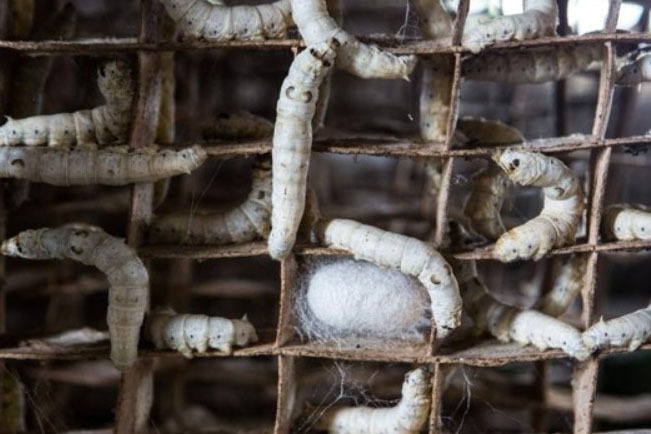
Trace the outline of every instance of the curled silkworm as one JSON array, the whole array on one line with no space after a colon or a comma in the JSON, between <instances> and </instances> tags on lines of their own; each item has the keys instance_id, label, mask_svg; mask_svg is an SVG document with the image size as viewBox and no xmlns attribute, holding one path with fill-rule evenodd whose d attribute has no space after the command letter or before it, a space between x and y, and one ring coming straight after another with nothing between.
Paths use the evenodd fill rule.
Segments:
<instances>
[{"instance_id":1,"label":"curled silkworm","mask_svg":"<svg viewBox=\"0 0 651 434\"><path fill-rule=\"evenodd\" d=\"M7 116L0 117L0 146L30 145L46 145L63 147L93 143L104 145L117 142L125 142L129 127L134 91L134 84L132 78L132 72L127 63L120 61L112 61L100 66L98 73L98 86L106 100L106 104L90 110L83 110L70 113L36 116L20 119L14 119Z\"/></svg>"},{"instance_id":2,"label":"curled silkworm","mask_svg":"<svg viewBox=\"0 0 651 434\"><path fill-rule=\"evenodd\" d=\"M391 79L400 78L407 79L416 64L416 56L396 56L380 49L376 46L362 43L350 34L344 31L328 13L326 0L291 0L293 18L303 38L308 46L320 44L332 38L338 39L342 46L337 57L337 67L362 78L382 78Z\"/></svg>"},{"instance_id":3,"label":"curled silkworm","mask_svg":"<svg viewBox=\"0 0 651 434\"><path fill-rule=\"evenodd\" d=\"M600 320L583 333L583 339L586 346L592 351L611 346L627 346L629 351L635 350L651 337L651 304L650 306L608 321Z\"/></svg>"},{"instance_id":4,"label":"curled silkworm","mask_svg":"<svg viewBox=\"0 0 651 434\"><path fill-rule=\"evenodd\" d=\"M285 37L288 29L293 25L290 0L279 0L269 4L228 6L207 0L161 0L169 15L177 24L178 29L186 37L210 40L248 40L277 39Z\"/></svg>"},{"instance_id":5,"label":"curled silkworm","mask_svg":"<svg viewBox=\"0 0 651 434\"><path fill-rule=\"evenodd\" d=\"M463 61L462 72L464 77L472 80L517 83L540 83L564 79L584 70L595 61L601 60L603 47L599 45L581 45L570 47L560 46L523 51L499 53L487 53L469 58Z\"/></svg>"},{"instance_id":6,"label":"curled silkworm","mask_svg":"<svg viewBox=\"0 0 651 434\"><path fill-rule=\"evenodd\" d=\"M638 240L647 240L651 239L651 209L642 205L620 204L615 204L606 208L603 219L602 228L605 237L610 240L621 240L625 241Z\"/></svg>"},{"instance_id":7,"label":"curled silkworm","mask_svg":"<svg viewBox=\"0 0 651 434\"><path fill-rule=\"evenodd\" d=\"M208 348L215 349L226 354L232 354L233 346L244 347L250 343L257 342L258 338L254 328L245 315L241 320L223 318L197 314L178 314L170 308L156 309L147 318L146 331L149 338L158 349L171 349L179 352L188 358L192 358L193 350L202 353L206 352Z\"/></svg>"},{"instance_id":8,"label":"curled silkworm","mask_svg":"<svg viewBox=\"0 0 651 434\"><path fill-rule=\"evenodd\" d=\"M651 81L651 53L642 53L634 60L624 64L618 68L616 80L616 84L622 86L636 86L646 82Z\"/></svg>"},{"instance_id":9,"label":"curled silkworm","mask_svg":"<svg viewBox=\"0 0 651 434\"><path fill-rule=\"evenodd\" d=\"M254 240L259 237L265 237L269 234L271 207L271 170L268 159L254 163L252 187L247 199L235 208L224 213L206 214L189 213L168 215L156 219L151 226L150 241L160 243L211 244L219 245L228 244L238 244Z\"/></svg>"},{"instance_id":10,"label":"curled silkworm","mask_svg":"<svg viewBox=\"0 0 651 434\"><path fill-rule=\"evenodd\" d=\"M542 211L537 217L508 231L499 238L494 249L494 257L505 263L519 259L540 259L552 249L574 241L577 228L584 209L584 198L578 178L569 168L556 158L529 151L505 150L496 153L493 158L511 180L521 185L542 187L545 197Z\"/></svg>"},{"instance_id":11,"label":"curled silkworm","mask_svg":"<svg viewBox=\"0 0 651 434\"><path fill-rule=\"evenodd\" d=\"M407 373L402 388L402 397L396 406L389 408L373 408L364 406L354 407L332 407L325 411L317 423L317 428L326 430L332 434L367 434L382 433L411 434L419 432L426 421L429 413L431 400L429 373L425 367L419 367Z\"/></svg>"},{"instance_id":12,"label":"curled silkworm","mask_svg":"<svg viewBox=\"0 0 651 434\"><path fill-rule=\"evenodd\" d=\"M274 130L272 154L273 174L271 231L268 244L270 255L277 260L287 256L293 247L305 206L307 175L312 143L312 120L314 115L320 85L333 64L339 43L335 38L310 47L298 55L293 61L288 74L281 87L280 95L277 105L277 116Z\"/></svg>"},{"instance_id":13,"label":"curled silkworm","mask_svg":"<svg viewBox=\"0 0 651 434\"><path fill-rule=\"evenodd\" d=\"M149 278L147 270L134 249L125 244L123 240L112 236L95 226L77 223L57 227L24 231L2 243L1 250L4 255L32 259L61 259L68 258L96 267L106 275L110 285L107 317L111 346L111 360L118 369L124 369L132 365L137 356L139 334L148 301L149 287Z\"/></svg>"},{"instance_id":14,"label":"curled silkworm","mask_svg":"<svg viewBox=\"0 0 651 434\"><path fill-rule=\"evenodd\" d=\"M260 116L255 115L246 111L240 110L230 113L220 113L215 120L211 122L210 126L205 129L202 134L203 138L207 140L224 139L228 140L237 139L264 139L272 136L274 127L272 122Z\"/></svg>"},{"instance_id":15,"label":"curled silkworm","mask_svg":"<svg viewBox=\"0 0 651 434\"><path fill-rule=\"evenodd\" d=\"M563 314L580 292L583 284L587 263L587 255L573 255L556 258L553 265L552 272L552 287L549 292L542 297L537 304L537 308L546 314L557 317Z\"/></svg>"},{"instance_id":16,"label":"curled silkworm","mask_svg":"<svg viewBox=\"0 0 651 434\"><path fill-rule=\"evenodd\" d=\"M176 151L170 149L160 150L150 147L129 151L122 148L107 148L103 150L89 149L76 149L36 148L18 147L0 148L0 177L8 177L61 186L102 184L107 185L123 185L131 183L152 182L173 176L189 173L201 165L206 160L206 153L202 148L196 146Z\"/></svg>"},{"instance_id":17,"label":"curled silkworm","mask_svg":"<svg viewBox=\"0 0 651 434\"><path fill-rule=\"evenodd\" d=\"M474 52L478 52L486 46L497 42L513 40L523 40L556 35L558 12L556 0L524 0L524 13L491 18L484 17L474 20L468 20L462 40L462 44Z\"/></svg>"},{"instance_id":18,"label":"curled silkworm","mask_svg":"<svg viewBox=\"0 0 651 434\"><path fill-rule=\"evenodd\" d=\"M365 260L378 266L396 269L407 275L416 277L429 293L432 313L438 338L442 339L451 333L460 323L462 305L457 282L450 266L436 250L426 243L414 238L385 231L375 227L344 219L336 219L322 223L319 229L320 238L329 247L343 249L352 253L356 259Z\"/></svg>"}]
</instances>

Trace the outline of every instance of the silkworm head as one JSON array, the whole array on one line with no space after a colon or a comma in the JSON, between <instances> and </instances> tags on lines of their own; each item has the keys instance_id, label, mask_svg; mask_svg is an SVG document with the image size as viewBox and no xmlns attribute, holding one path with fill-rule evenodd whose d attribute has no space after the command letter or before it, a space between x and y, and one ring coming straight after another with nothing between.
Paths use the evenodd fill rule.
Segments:
<instances>
[{"instance_id":1,"label":"silkworm head","mask_svg":"<svg viewBox=\"0 0 651 434\"><path fill-rule=\"evenodd\" d=\"M6 256L26 258L27 259L47 259L48 257L46 253L40 249L40 243L39 239L40 231L34 230L26 230L11 238L4 241L0 248L2 254Z\"/></svg>"},{"instance_id":2,"label":"silkworm head","mask_svg":"<svg viewBox=\"0 0 651 434\"><path fill-rule=\"evenodd\" d=\"M235 345L240 346L245 346L250 343L258 341L258 337L254 328L245 315L241 320L233 320L234 333L235 339Z\"/></svg>"},{"instance_id":3,"label":"silkworm head","mask_svg":"<svg viewBox=\"0 0 651 434\"><path fill-rule=\"evenodd\" d=\"M405 379L403 383L402 391L403 395L412 395L415 393L427 393L428 388L430 373L429 369L425 366L422 366L408 372L405 376Z\"/></svg>"},{"instance_id":4,"label":"silkworm head","mask_svg":"<svg viewBox=\"0 0 651 434\"><path fill-rule=\"evenodd\" d=\"M127 62L120 60L114 60L102 63L98 69L98 86L102 94L107 100L110 103L114 101L126 102L130 102L134 93L134 86L133 73L131 68Z\"/></svg>"}]
</instances>

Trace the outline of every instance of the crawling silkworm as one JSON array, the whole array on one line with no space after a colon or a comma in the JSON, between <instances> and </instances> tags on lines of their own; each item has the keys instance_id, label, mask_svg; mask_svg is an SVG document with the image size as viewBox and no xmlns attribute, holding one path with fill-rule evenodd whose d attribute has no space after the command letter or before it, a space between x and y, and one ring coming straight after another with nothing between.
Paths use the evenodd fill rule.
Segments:
<instances>
[{"instance_id":1,"label":"crawling silkworm","mask_svg":"<svg viewBox=\"0 0 651 434\"><path fill-rule=\"evenodd\" d=\"M508 231L499 238L494 249L494 257L505 263L519 259L540 259L552 249L574 241L577 228L584 209L584 197L577 176L558 159L530 151L504 150L496 153L493 158L512 181L525 186L542 187L545 197L542 211L537 217Z\"/></svg>"},{"instance_id":2,"label":"crawling silkworm","mask_svg":"<svg viewBox=\"0 0 651 434\"><path fill-rule=\"evenodd\" d=\"M618 69L616 79L616 84L620 86L636 86L646 82L651 81L651 53L640 53L633 61L623 63Z\"/></svg>"},{"instance_id":3,"label":"crawling silkworm","mask_svg":"<svg viewBox=\"0 0 651 434\"><path fill-rule=\"evenodd\" d=\"M154 310L148 317L146 327L148 337L158 349L171 349L179 352L188 358L192 358L193 350L203 354L209 348L215 349L228 355L232 354L233 346L243 347L258 340L254 327L248 320L246 315L240 320L196 314L177 314L171 307Z\"/></svg>"},{"instance_id":4,"label":"crawling silkworm","mask_svg":"<svg viewBox=\"0 0 651 434\"><path fill-rule=\"evenodd\" d=\"M353 254L356 259L365 260L378 266L396 269L407 275L415 277L420 281L429 293L433 320L436 328L437 338L441 339L447 336L460 324L462 305L457 282L451 268L439 253L429 245L417 239L385 231L375 227L344 219L337 219L323 222L318 230L320 239L329 247L347 250Z\"/></svg>"},{"instance_id":5,"label":"crawling silkworm","mask_svg":"<svg viewBox=\"0 0 651 434\"><path fill-rule=\"evenodd\" d=\"M602 318L583 333L583 339L586 346L592 351L611 346L627 346L629 351L633 351L639 347L651 337L651 305L647 307L611 320L605 321Z\"/></svg>"},{"instance_id":6,"label":"crawling silkworm","mask_svg":"<svg viewBox=\"0 0 651 434\"><path fill-rule=\"evenodd\" d=\"M557 317L564 313L580 292L583 285L587 264L587 255L575 255L567 256L557 257L553 264L552 273L552 287L549 292L542 297L537 304L537 308L546 314Z\"/></svg>"},{"instance_id":7,"label":"crawling silkworm","mask_svg":"<svg viewBox=\"0 0 651 434\"><path fill-rule=\"evenodd\" d=\"M203 0L161 0L169 15L177 24L178 29L185 37L219 41L232 40L250 40L277 39L285 37L288 29L293 25L290 0L279 0L269 4L228 6L213 1Z\"/></svg>"},{"instance_id":8,"label":"crawling silkworm","mask_svg":"<svg viewBox=\"0 0 651 434\"><path fill-rule=\"evenodd\" d=\"M137 356L139 334L148 301L149 287L149 278L147 270L134 249L125 244L123 240L112 236L95 226L79 223L73 223L54 228L46 228L24 231L2 243L1 250L4 255L32 259L61 259L68 258L96 267L106 275L110 284L107 319L111 344L111 360L118 369L125 369L132 365Z\"/></svg>"},{"instance_id":9,"label":"crawling silkworm","mask_svg":"<svg viewBox=\"0 0 651 434\"><path fill-rule=\"evenodd\" d=\"M166 215L155 220L152 225L150 235L150 241L160 243L211 244L217 245L230 244L238 244L254 240L259 237L265 237L269 234L271 209L271 169L268 159L254 163L252 187L246 200L235 208L224 213L206 214L189 213Z\"/></svg>"},{"instance_id":10,"label":"crawling silkworm","mask_svg":"<svg viewBox=\"0 0 651 434\"><path fill-rule=\"evenodd\" d=\"M123 185L131 183L152 182L173 176L189 173L201 165L206 160L206 153L200 146L175 151L170 149L159 150L149 147L130 151L123 148L107 148L102 150L90 149L77 149L10 147L0 148L0 177L8 177L61 186L102 184L107 185Z\"/></svg>"},{"instance_id":11,"label":"crawling silkworm","mask_svg":"<svg viewBox=\"0 0 651 434\"><path fill-rule=\"evenodd\" d=\"M642 205L626 204L615 204L607 207L604 213L602 225L602 230L606 238L610 240L621 240L625 241L640 240L647 240L651 239L651 210L647 207Z\"/></svg>"},{"instance_id":12,"label":"crawling silkworm","mask_svg":"<svg viewBox=\"0 0 651 434\"><path fill-rule=\"evenodd\" d=\"M277 114L274 132L272 153L273 175L271 230L268 243L269 253L274 259L281 259L287 256L293 247L305 206L307 177L312 139L312 123L320 85L325 76L333 65L339 43L335 38L310 47L298 55L292 63L287 77L282 84L277 107Z\"/></svg>"}]
</instances>

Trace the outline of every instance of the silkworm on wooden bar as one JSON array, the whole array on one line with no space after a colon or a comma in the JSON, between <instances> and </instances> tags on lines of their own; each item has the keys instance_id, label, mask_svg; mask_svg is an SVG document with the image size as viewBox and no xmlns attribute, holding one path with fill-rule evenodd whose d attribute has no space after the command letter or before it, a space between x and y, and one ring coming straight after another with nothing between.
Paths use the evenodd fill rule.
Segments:
<instances>
[{"instance_id":1,"label":"silkworm on wooden bar","mask_svg":"<svg viewBox=\"0 0 651 434\"><path fill-rule=\"evenodd\" d=\"M501 209L509 191L509 186L510 182L501 169L490 161L486 168L481 170L473 176L470 186L470 193L467 198L463 210L464 215L468 217L468 223L473 231L491 240L499 238L506 230L501 218Z\"/></svg>"},{"instance_id":2,"label":"silkworm on wooden bar","mask_svg":"<svg viewBox=\"0 0 651 434\"><path fill-rule=\"evenodd\" d=\"M362 78L407 79L415 66L417 60L415 56L396 56L373 45L364 44L348 33L344 31L328 13L325 0L291 0L293 18L307 46L320 44L332 38L338 40L342 46L337 57L337 67Z\"/></svg>"},{"instance_id":3,"label":"silkworm on wooden bar","mask_svg":"<svg viewBox=\"0 0 651 434\"><path fill-rule=\"evenodd\" d=\"M585 70L594 62L602 60L603 48L601 44L569 46L562 46L501 53L485 53L465 59L462 64L462 75L468 79L482 81L502 82L523 84L528 83L541 83L564 79Z\"/></svg>"},{"instance_id":4,"label":"silkworm on wooden bar","mask_svg":"<svg viewBox=\"0 0 651 434\"><path fill-rule=\"evenodd\" d=\"M558 16L558 12L556 0L524 0L524 13L490 18L483 17L476 19L472 18L467 21L462 41L463 45L475 53L480 51L486 46L498 42L514 40L524 40L556 35L556 28Z\"/></svg>"},{"instance_id":5,"label":"silkworm on wooden bar","mask_svg":"<svg viewBox=\"0 0 651 434\"><path fill-rule=\"evenodd\" d=\"M645 206L637 204L615 204L607 207L604 212L602 226L602 231L606 239L611 240L633 241L634 240L651 240L651 209Z\"/></svg>"},{"instance_id":6,"label":"silkworm on wooden bar","mask_svg":"<svg viewBox=\"0 0 651 434\"><path fill-rule=\"evenodd\" d=\"M544 203L541 213L533 219L508 231L498 239L493 252L494 257L503 262L509 262L520 259L531 259L538 260L555 247L560 247L574 241L576 231L584 209L584 196L577 176L558 159L534 152L509 149L495 153L493 158L511 180L521 185L543 187Z\"/></svg>"},{"instance_id":7,"label":"silkworm on wooden bar","mask_svg":"<svg viewBox=\"0 0 651 434\"><path fill-rule=\"evenodd\" d=\"M45 145L56 147L67 147L73 145L87 145L93 143L104 145L120 142L125 143L128 130L134 92L134 84L131 70L127 63L122 61L111 61L100 66L98 73L98 87L106 100L106 104L90 110L83 110L70 113L36 116L20 119L16 119L6 116L0 117L0 146L14 146L23 144L28 146Z\"/></svg>"},{"instance_id":8,"label":"silkworm on wooden bar","mask_svg":"<svg viewBox=\"0 0 651 434\"><path fill-rule=\"evenodd\" d=\"M430 372L424 367L419 367L407 373L402 386L402 397L396 406L389 408L375 408L363 406L355 407L332 407L325 411L316 424L316 428L326 430L332 434L375 434L380 433L413 434L420 432L428 417L431 401Z\"/></svg>"},{"instance_id":9,"label":"silkworm on wooden bar","mask_svg":"<svg viewBox=\"0 0 651 434\"><path fill-rule=\"evenodd\" d=\"M209 348L214 349L229 355L233 353L233 346L243 347L259 340L253 326L248 320L246 315L240 320L217 317L198 314L177 314L172 308L158 308L148 316L146 324L146 333L151 342L159 349L171 349L180 353L187 358L193 358L193 350L204 354Z\"/></svg>"},{"instance_id":10,"label":"silkworm on wooden bar","mask_svg":"<svg viewBox=\"0 0 651 434\"><path fill-rule=\"evenodd\" d=\"M415 277L421 282L429 294L433 320L435 324L438 339L443 339L448 335L460 324L462 305L457 282L450 266L436 250L426 243L411 237L386 231L350 220L337 219L320 223L318 230L319 237L326 246L346 250L353 254L356 259L367 261L381 267L396 269L407 275Z\"/></svg>"},{"instance_id":11,"label":"silkworm on wooden bar","mask_svg":"<svg viewBox=\"0 0 651 434\"><path fill-rule=\"evenodd\" d=\"M616 79L616 84L620 86L637 86L645 82L651 81L651 53L641 53L635 60L625 63L618 68Z\"/></svg>"},{"instance_id":12,"label":"silkworm on wooden bar","mask_svg":"<svg viewBox=\"0 0 651 434\"><path fill-rule=\"evenodd\" d=\"M651 305L647 307L611 320L605 321L602 318L583 333L583 339L586 346L593 352L603 348L617 346L626 346L629 351L633 351L651 338Z\"/></svg>"},{"instance_id":13,"label":"silkworm on wooden bar","mask_svg":"<svg viewBox=\"0 0 651 434\"><path fill-rule=\"evenodd\" d=\"M553 282L551 290L541 298L536 305L537 309L546 314L557 317L564 313L580 292L583 285L587 264L587 255L572 255L570 256L562 256L555 258L552 270L552 280Z\"/></svg>"},{"instance_id":14,"label":"silkworm on wooden bar","mask_svg":"<svg viewBox=\"0 0 651 434\"><path fill-rule=\"evenodd\" d=\"M279 0L269 4L228 6L213 1L203 0L160 0L167 12L176 23L179 30L186 38L197 38L214 41L279 39L285 37L288 29L293 25L290 0Z\"/></svg>"},{"instance_id":15,"label":"silkworm on wooden bar","mask_svg":"<svg viewBox=\"0 0 651 434\"><path fill-rule=\"evenodd\" d=\"M215 120L211 121L210 126L204 129L201 136L206 140L210 140L223 139L227 140L240 139L263 139L271 137L273 133L274 125L272 122L265 118L243 110L239 110L231 113L220 113Z\"/></svg>"},{"instance_id":16,"label":"silkworm on wooden bar","mask_svg":"<svg viewBox=\"0 0 651 434\"><path fill-rule=\"evenodd\" d=\"M45 228L24 231L13 237L4 241L0 249L4 255L29 259L62 259L67 258L96 267L106 275L110 285L109 292L107 319L111 344L111 360L118 369L125 369L132 365L137 356L139 334L148 301L149 287L149 278L147 270L134 249L127 245L122 239L111 236L98 227L81 223L73 223L54 228Z\"/></svg>"},{"instance_id":17,"label":"silkworm on wooden bar","mask_svg":"<svg viewBox=\"0 0 651 434\"><path fill-rule=\"evenodd\" d=\"M166 215L156 219L152 224L150 231L150 241L157 243L206 244L220 245L229 244L241 244L261 237L266 238L270 228L271 202L271 168L268 159L255 161L253 169L253 178L251 191L245 201L233 209L223 213L206 214L186 213Z\"/></svg>"},{"instance_id":18,"label":"silkworm on wooden bar","mask_svg":"<svg viewBox=\"0 0 651 434\"><path fill-rule=\"evenodd\" d=\"M305 206L307 176L312 140L312 123L320 85L333 64L339 44L336 38L307 48L294 59L287 77L282 84L277 105L277 115L274 131L272 151L272 177L273 175L271 230L268 243L269 253L274 259L283 259L288 255L294 244Z\"/></svg>"},{"instance_id":19,"label":"silkworm on wooden bar","mask_svg":"<svg viewBox=\"0 0 651 434\"><path fill-rule=\"evenodd\" d=\"M104 184L102 185L123 185L132 183L151 182L177 175L189 173L201 165L206 160L206 153L200 146L177 150L167 149L159 150L153 147L148 147L130 151L122 148L107 148L102 150L90 149L77 149L10 147L0 148L0 177L20 179L36 182L41 182L59 186Z\"/></svg>"}]
</instances>

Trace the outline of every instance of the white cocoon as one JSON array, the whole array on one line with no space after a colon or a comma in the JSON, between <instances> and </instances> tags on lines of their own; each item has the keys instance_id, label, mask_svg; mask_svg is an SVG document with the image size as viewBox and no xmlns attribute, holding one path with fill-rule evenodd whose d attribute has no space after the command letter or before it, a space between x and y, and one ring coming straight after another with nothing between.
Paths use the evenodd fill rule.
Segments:
<instances>
[{"instance_id":1,"label":"white cocoon","mask_svg":"<svg viewBox=\"0 0 651 434\"><path fill-rule=\"evenodd\" d=\"M399 337L415 332L416 327L423 324L430 302L425 288L415 279L395 270L383 269L365 261L345 260L320 266L311 277L306 295L308 308L313 319L330 329L333 336L351 334L364 334L370 337Z\"/></svg>"}]
</instances>

